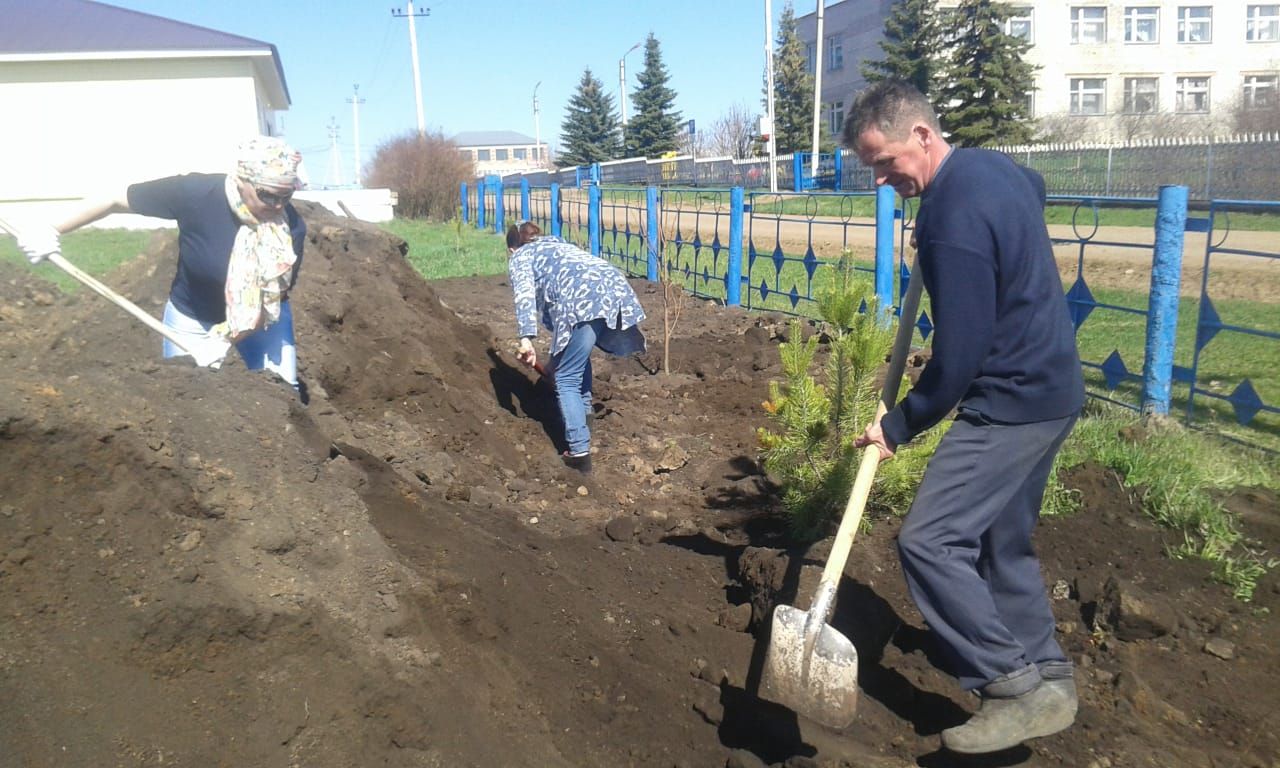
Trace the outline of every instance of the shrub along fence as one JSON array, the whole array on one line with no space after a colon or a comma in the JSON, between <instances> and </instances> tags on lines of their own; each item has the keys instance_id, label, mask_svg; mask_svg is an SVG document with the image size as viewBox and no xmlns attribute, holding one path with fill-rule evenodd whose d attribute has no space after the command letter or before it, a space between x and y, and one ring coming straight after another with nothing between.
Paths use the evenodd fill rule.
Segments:
<instances>
[{"instance_id":1,"label":"shrub along fence","mask_svg":"<svg viewBox=\"0 0 1280 768\"><path fill-rule=\"evenodd\" d=\"M1051 226L1056 251L1075 253L1075 275L1066 294L1092 396L1144 413L1180 414L1188 425L1224 427L1230 420L1245 428L1230 430L1247 443L1267 446L1280 437L1280 381L1280 315L1273 304L1215 299L1214 265L1225 259L1262 264L1280 261L1280 235L1263 237L1263 248L1229 245L1230 215L1280 215L1280 203L1217 199L1202 207L1191 206L1186 186L1165 186L1157 197L1049 196L1050 208L1072 208L1071 227ZM897 308L911 275L905 255L914 217L914 201L898 201L890 188L844 193L752 193L739 186L716 189L661 189L654 185L641 187L535 185L527 178L508 180L491 177L459 186L464 221L501 234L507 225L523 218L620 266L630 275L660 281L664 268L691 293L732 306L812 316L816 291L829 279L826 268L847 248L865 257L861 264L879 305ZM1150 254L1150 288L1144 292L1117 288L1106 277L1111 259L1127 254L1141 266ZM1186 232L1206 239L1199 297L1180 295ZM1111 210L1138 211L1154 220L1152 228L1099 226ZM913 323L920 339L926 341L932 329L927 306Z\"/></svg>"}]
</instances>

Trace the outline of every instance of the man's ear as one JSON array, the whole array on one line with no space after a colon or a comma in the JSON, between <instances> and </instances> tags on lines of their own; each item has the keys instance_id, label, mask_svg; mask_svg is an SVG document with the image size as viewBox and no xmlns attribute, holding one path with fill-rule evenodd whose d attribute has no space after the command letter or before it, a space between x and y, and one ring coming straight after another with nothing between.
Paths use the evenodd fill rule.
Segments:
<instances>
[{"instance_id":1,"label":"man's ear","mask_svg":"<svg viewBox=\"0 0 1280 768\"><path fill-rule=\"evenodd\" d=\"M916 123L912 125L911 133L921 144L921 146L927 149L934 139L935 135L930 126L924 123Z\"/></svg>"}]
</instances>

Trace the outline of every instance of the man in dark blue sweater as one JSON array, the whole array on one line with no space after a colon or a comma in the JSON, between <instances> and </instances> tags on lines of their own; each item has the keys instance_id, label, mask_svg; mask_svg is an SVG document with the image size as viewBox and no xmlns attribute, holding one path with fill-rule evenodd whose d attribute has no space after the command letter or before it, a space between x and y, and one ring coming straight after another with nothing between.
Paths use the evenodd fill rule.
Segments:
<instances>
[{"instance_id":1,"label":"man in dark blue sweater","mask_svg":"<svg viewBox=\"0 0 1280 768\"><path fill-rule=\"evenodd\" d=\"M860 92L844 123L842 139L873 172L877 184L890 184L902 197L921 197L915 234L920 275L930 296L935 329L931 358L904 400L868 426L858 445L878 445L883 459L956 409L956 417L932 459L899 535L900 556L910 591L962 686L979 694L981 708L966 724L942 731L942 743L960 753L990 753L1068 728L1078 708L1071 664L1054 638L1055 623L1031 537L1054 458L1083 407L1084 387L1074 336L1043 215L1045 187L1039 175L990 150L950 148L928 100L909 84L889 79Z\"/></svg>"}]
</instances>

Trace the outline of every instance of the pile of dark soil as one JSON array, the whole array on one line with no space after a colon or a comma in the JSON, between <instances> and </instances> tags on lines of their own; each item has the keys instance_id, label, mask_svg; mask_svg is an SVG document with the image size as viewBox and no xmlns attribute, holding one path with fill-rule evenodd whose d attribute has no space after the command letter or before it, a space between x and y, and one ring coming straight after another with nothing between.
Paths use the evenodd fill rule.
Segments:
<instances>
[{"instance_id":1,"label":"pile of dark soil","mask_svg":"<svg viewBox=\"0 0 1280 768\"><path fill-rule=\"evenodd\" d=\"M654 348L645 359L597 360L596 473L584 482L557 459L558 422L551 391L514 362L509 288L501 276L423 283L403 260L403 243L373 227L306 208L310 231L306 264L294 300L308 405L272 378L231 362L215 372L158 360L159 338L87 291L65 296L21 267L0 267L0 766L585 766L854 765L1280 766L1275 720L1280 709L1280 588L1270 575L1251 604L1234 601L1201 564L1169 560L1166 541L1111 476L1085 468L1071 478L1085 502L1078 516L1044 522L1037 536L1064 643L1078 663L1083 710L1075 729L983 761L962 762L937 750L937 731L962 720L974 704L931 664L931 639L906 595L892 545L897 522L881 518L855 546L834 622L860 646L859 721L845 733L829 731L755 698L769 608L780 601L805 607L827 545L789 546L773 486L758 464L755 438L784 319L689 303L672 349L672 374L660 374L660 294L637 282ZM106 281L157 315L174 268L175 241L161 233L148 251ZM1261 546L1275 552L1279 538L1275 497L1253 488L1231 496Z\"/></svg>"}]
</instances>

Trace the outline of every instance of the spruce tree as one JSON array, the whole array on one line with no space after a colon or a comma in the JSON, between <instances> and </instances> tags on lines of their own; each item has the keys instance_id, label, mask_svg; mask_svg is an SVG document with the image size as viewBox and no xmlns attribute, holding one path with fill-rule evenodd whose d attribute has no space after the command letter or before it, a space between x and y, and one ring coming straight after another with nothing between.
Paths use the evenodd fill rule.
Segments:
<instances>
[{"instance_id":1,"label":"spruce tree","mask_svg":"<svg viewBox=\"0 0 1280 768\"><path fill-rule=\"evenodd\" d=\"M781 154L809 149L811 142L814 77L808 72L804 44L799 38L792 4L788 1L780 18L775 42L774 63L774 129L777 151ZM767 108L767 90L765 100Z\"/></svg>"},{"instance_id":2,"label":"spruce tree","mask_svg":"<svg viewBox=\"0 0 1280 768\"><path fill-rule=\"evenodd\" d=\"M620 156L622 148L619 120L614 107L613 97L605 92L603 85L588 68L584 72L577 90L567 106L565 119L562 125L562 137L564 147L558 158L561 166L583 165L615 159Z\"/></svg>"},{"instance_id":3,"label":"spruce tree","mask_svg":"<svg viewBox=\"0 0 1280 768\"><path fill-rule=\"evenodd\" d=\"M639 87L634 91L632 102L635 114L624 128L627 157L644 157L655 158L668 151L675 151L678 147L678 136L681 117L679 112L673 109L676 93L667 85L669 74L663 62L658 40L651 32L645 42L644 68L638 76Z\"/></svg>"},{"instance_id":4,"label":"spruce tree","mask_svg":"<svg viewBox=\"0 0 1280 768\"><path fill-rule=\"evenodd\" d=\"M933 0L896 0L884 25L884 39L878 44L884 54L884 60L863 62L861 73L869 84L890 78L898 78L910 83L927 96L938 87L934 80L939 67L938 56L944 45Z\"/></svg>"},{"instance_id":5,"label":"spruce tree","mask_svg":"<svg viewBox=\"0 0 1280 768\"><path fill-rule=\"evenodd\" d=\"M952 141L963 146L1028 143L1033 138L1035 125L1027 111L1028 96L1034 89L1034 67L1023 58L1030 46L1028 42L1004 33L1005 22L1013 13L1012 7L995 0L964 0L947 15L945 23L953 38L943 78L945 85L935 102L944 106L940 116L943 126L950 134Z\"/></svg>"}]
</instances>

